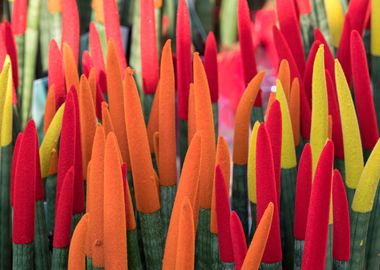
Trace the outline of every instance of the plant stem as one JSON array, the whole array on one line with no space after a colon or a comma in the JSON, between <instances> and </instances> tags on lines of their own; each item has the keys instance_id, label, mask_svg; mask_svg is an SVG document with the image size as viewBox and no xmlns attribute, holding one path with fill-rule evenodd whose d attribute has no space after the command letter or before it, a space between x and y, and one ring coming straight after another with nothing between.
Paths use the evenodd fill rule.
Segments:
<instances>
[{"instance_id":1,"label":"plant stem","mask_svg":"<svg viewBox=\"0 0 380 270\"><path fill-rule=\"evenodd\" d=\"M157 269L161 269L162 264L163 250L163 243L162 226L160 214L160 210L152 213L145 213L139 212L139 214L141 229L142 239L147 268L153 270Z\"/></svg>"},{"instance_id":2,"label":"plant stem","mask_svg":"<svg viewBox=\"0 0 380 270\"><path fill-rule=\"evenodd\" d=\"M35 257L35 270L46 270L50 269L50 253L49 249L48 236L46 226L46 222L44 208L44 201L40 200L36 202L35 223L35 239L34 243Z\"/></svg>"},{"instance_id":3,"label":"plant stem","mask_svg":"<svg viewBox=\"0 0 380 270\"><path fill-rule=\"evenodd\" d=\"M11 260L12 256L11 253L12 249L11 234L11 217L10 194L10 180L12 157L12 145L1 147L0 161L1 165L0 178L0 187L1 185L0 194L0 251L0 269L11 269Z\"/></svg>"},{"instance_id":4,"label":"plant stem","mask_svg":"<svg viewBox=\"0 0 380 270\"><path fill-rule=\"evenodd\" d=\"M195 269L210 269L211 265L211 260L210 262L211 254L211 239L210 224L210 220L211 214L210 209L201 208L199 211L198 224L198 228L196 238L196 242L195 259L196 257L195 265Z\"/></svg>"},{"instance_id":5,"label":"plant stem","mask_svg":"<svg viewBox=\"0 0 380 270\"><path fill-rule=\"evenodd\" d=\"M232 208L238 215L242 223L243 227L246 237L248 233L248 199L247 176L247 164L243 165L233 164L233 171L232 194Z\"/></svg>"},{"instance_id":6,"label":"plant stem","mask_svg":"<svg viewBox=\"0 0 380 270\"><path fill-rule=\"evenodd\" d=\"M28 270L33 269L34 264L33 247L34 247L33 242L32 243L24 244L13 244L13 262L12 269L15 270ZM9 268L5 268L7 269L11 269L10 265Z\"/></svg>"}]
</instances>

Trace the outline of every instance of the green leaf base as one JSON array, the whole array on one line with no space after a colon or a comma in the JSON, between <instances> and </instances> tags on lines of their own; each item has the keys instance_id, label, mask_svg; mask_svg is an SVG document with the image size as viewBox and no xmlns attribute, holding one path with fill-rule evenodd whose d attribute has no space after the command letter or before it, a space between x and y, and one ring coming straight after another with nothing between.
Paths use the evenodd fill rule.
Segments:
<instances>
[{"instance_id":1,"label":"green leaf base","mask_svg":"<svg viewBox=\"0 0 380 270\"><path fill-rule=\"evenodd\" d=\"M247 238L248 232L248 199L247 176L247 164L243 165L233 164L233 170L232 193L232 210L236 211L242 223L243 229Z\"/></svg>"},{"instance_id":2,"label":"green leaf base","mask_svg":"<svg viewBox=\"0 0 380 270\"><path fill-rule=\"evenodd\" d=\"M198 227L196 236L195 265L195 269L210 269L211 265L211 242L210 221L211 213L210 209L199 208Z\"/></svg>"}]
</instances>

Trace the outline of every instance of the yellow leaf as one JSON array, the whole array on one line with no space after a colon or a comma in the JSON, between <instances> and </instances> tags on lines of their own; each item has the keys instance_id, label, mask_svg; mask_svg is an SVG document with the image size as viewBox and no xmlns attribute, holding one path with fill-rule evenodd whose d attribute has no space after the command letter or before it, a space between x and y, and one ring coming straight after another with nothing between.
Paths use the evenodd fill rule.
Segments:
<instances>
[{"instance_id":1,"label":"yellow leaf","mask_svg":"<svg viewBox=\"0 0 380 270\"><path fill-rule=\"evenodd\" d=\"M287 169L288 168L294 168L297 164L295 150L293 132L289 109L287 100L282 86L280 80L276 80L276 98L280 104L282 115L282 134L281 157L281 168Z\"/></svg>"},{"instance_id":2,"label":"yellow leaf","mask_svg":"<svg viewBox=\"0 0 380 270\"><path fill-rule=\"evenodd\" d=\"M357 118L350 90L348 85L342 68L338 60L335 60L335 76L338 99L342 128L344 151L345 173L345 178L346 184L349 188L354 189L356 188L362 172L364 164L361 140Z\"/></svg>"}]
</instances>

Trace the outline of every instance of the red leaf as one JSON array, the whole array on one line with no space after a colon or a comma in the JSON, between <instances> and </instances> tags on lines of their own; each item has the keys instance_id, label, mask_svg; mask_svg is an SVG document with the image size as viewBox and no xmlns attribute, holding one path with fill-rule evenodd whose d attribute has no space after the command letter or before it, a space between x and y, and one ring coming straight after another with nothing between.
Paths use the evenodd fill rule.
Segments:
<instances>
[{"instance_id":1,"label":"red leaf","mask_svg":"<svg viewBox=\"0 0 380 270\"><path fill-rule=\"evenodd\" d=\"M180 119L187 121L188 115L188 110L189 86L192 80L192 65L191 44L190 21L189 12L185 0L179 0L177 14L176 41L176 74L178 93L178 115Z\"/></svg>"},{"instance_id":2,"label":"red leaf","mask_svg":"<svg viewBox=\"0 0 380 270\"><path fill-rule=\"evenodd\" d=\"M311 192L306 231L304 247L304 253L302 261L302 269L324 269L325 265L328 235L328 230L330 207L331 183L332 179L333 157L334 147L332 141L328 140L323 149L320 156L315 172L314 180Z\"/></svg>"},{"instance_id":3,"label":"red leaf","mask_svg":"<svg viewBox=\"0 0 380 270\"><path fill-rule=\"evenodd\" d=\"M216 209L217 223L218 233L219 251L220 257L222 262L229 263L233 262L234 260L231 235L230 230L230 210L228 192L226 188L224 177L222 171L218 165L216 169L215 184L215 189Z\"/></svg>"},{"instance_id":4,"label":"red leaf","mask_svg":"<svg viewBox=\"0 0 380 270\"><path fill-rule=\"evenodd\" d=\"M20 148L21 143L23 138L23 133L20 132L17 137L16 142L14 148L12 160L11 182L11 194L10 198L11 206L13 207L14 186L15 180L15 176L17 168L18 155Z\"/></svg>"},{"instance_id":5,"label":"red leaf","mask_svg":"<svg viewBox=\"0 0 380 270\"><path fill-rule=\"evenodd\" d=\"M75 0L65 0L61 1L62 9L62 32L61 49L64 42L68 44L71 48L73 52L76 63L78 63L79 51L79 44L80 30L79 26L80 22L79 21L79 17L77 5Z\"/></svg>"},{"instance_id":6,"label":"red leaf","mask_svg":"<svg viewBox=\"0 0 380 270\"><path fill-rule=\"evenodd\" d=\"M72 87L68 95L72 95L73 96L75 111L75 120L74 122L76 127L75 128L76 133L75 136L75 157L74 170L75 170L74 174L75 178L74 187L74 198L73 213L75 214L82 213L84 209L84 181L83 177L82 158L82 150L81 141L80 126L79 103L76 88Z\"/></svg>"},{"instance_id":7,"label":"red leaf","mask_svg":"<svg viewBox=\"0 0 380 270\"><path fill-rule=\"evenodd\" d=\"M250 14L249 13L248 2L245 0L238 0L238 31L240 47L242 61L243 63L245 85L247 85L251 80L257 73L255 50L253 43L252 35L250 26L251 26ZM255 106L261 106L262 101L261 100L261 92L259 92L255 102Z\"/></svg>"},{"instance_id":8,"label":"red leaf","mask_svg":"<svg viewBox=\"0 0 380 270\"><path fill-rule=\"evenodd\" d=\"M312 45L310 50L309 53L303 78L303 83L306 95L310 104L311 104L312 96L312 81L313 67L316 54L319 47L322 43L321 41L317 40L315 40Z\"/></svg>"},{"instance_id":9,"label":"red leaf","mask_svg":"<svg viewBox=\"0 0 380 270\"><path fill-rule=\"evenodd\" d=\"M87 50L85 50L82 55L82 70L84 75L88 78L90 73L91 68L95 67L94 66L94 62L92 57Z\"/></svg>"},{"instance_id":10,"label":"red leaf","mask_svg":"<svg viewBox=\"0 0 380 270\"><path fill-rule=\"evenodd\" d=\"M104 19L105 29L107 40L113 39L118 50L118 52L122 74L126 67L127 66L125 56L120 30L120 21L118 11L115 0L103 0Z\"/></svg>"},{"instance_id":11,"label":"red leaf","mask_svg":"<svg viewBox=\"0 0 380 270\"><path fill-rule=\"evenodd\" d=\"M97 73L97 77L102 90L104 91L107 89L106 84L105 66L103 53L100 41L99 35L95 26L92 22L90 25L89 41L89 45L90 51Z\"/></svg>"},{"instance_id":12,"label":"red leaf","mask_svg":"<svg viewBox=\"0 0 380 270\"><path fill-rule=\"evenodd\" d=\"M145 0L140 2L140 34L141 42L140 40L141 52L141 65L142 71L143 89L144 93L151 94L155 94L159 76L159 72L158 55L156 37L155 15L154 10L153 0Z\"/></svg>"},{"instance_id":13,"label":"red leaf","mask_svg":"<svg viewBox=\"0 0 380 270\"><path fill-rule=\"evenodd\" d=\"M230 226L232 243L234 258L235 268L236 270L240 270L243 264L247 251L247 246L244 231L241 223L239 217L235 211L232 211L230 217Z\"/></svg>"},{"instance_id":14,"label":"red leaf","mask_svg":"<svg viewBox=\"0 0 380 270\"><path fill-rule=\"evenodd\" d=\"M328 109L329 113L332 117L333 122L332 129L332 139L334 143L335 158L336 157L342 160L344 159L344 152L343 139L341 122L338 99L336 90L335 85L329 71L326 70L326 82L328 97Z\"/></svg>"},{"instance_id":15,"label":"red leaf","mask_svg":"<svg viewBox=\"0 0 380 270\"><path fill-rule=\"evenodd\" d=\"M367 13L370 2L369 0L351 0L348 7L347 14L346 16L350 17L349 18L352 29L358 31L360 35L362 35L365 27L365 22L367 17Z\"/></svg>"},{"instance_id":16,"label":"red leaf","mask_svg":"<svg viewBox=\"0 0 380 270\"><path fill-rule=\"evenodd\" d=\"M305 64L304 51L301 38L301 34L299 24L297 18L296 11L293 3L289 3L289 0L277 0L276 2L277 10L277 14L281 30L287 42L296 62L299 71L302 76L305 69Z\"/></svg>"},{"instance_id":17,"label":"red leaf","mask_svg":"<svg viewBox=\"0 0 380 270\"><path fill-rule=\"evenodd\" d=\"M25 244L32 243L34 236L35 201L35 182L36 156L34 152L38 146L36 145L37 139L37 133L34 121L30 120L26 125L20 146L18 155L17 166L14 179L14 196L13 201L14 205L13 210L13 224L12 239L14 244Z\"/></svg>"},{"instance_id":18,"label":"red leaf","mask_svg":"<svg viewBox=\"0 0 380 270\"><path fill-rule=\"evenodd\" d=\"M320 41L324 46L324 53L325 67L329 72L333 79L334 84L335 86L335 74L334 61L334 57L332 53L322 32L317 28L315 28L314 31L314 39Z\"/></svg>"},{"instance_id":19,"label":"red leaf","mask_svg":"<svg viewBox=\"0 0 380 270\"><path fill-rule=\"evenodd\" d=\"M268 132L270 138L273 156L274 171L275 173L276 189L278 193L278 198L277 205L279 205L280 199L280 182L281 160L281 156L282 134L282 120L281 116L282 116L280 104L278 100L275 100L271 105L267 116L265 125Z\"/></svg>"},{"instance_id":20,"label":"red leaf","mask_svg":"<svg viewBox=\"0 0 380 270\"><path fill-rule=\"evenodd\" d=\"M68 171L72 167L74 167L76 154L75 148L76 138L76 113L74 97L71 93L67 97L63 116L61 133L60 138L59 155L58 162L57 179L56 198L56 202L59 202L59 198L64 180Z\"/></svg>"},{"instance_id":21,"label":"red leaf","mask_svg":"<svg viewBox=\"0 0 380 270\"><path fill-rule=\"evenodd\" d=\"M67 248L70 243L70 234L72 221L74 194L74 169L72 165L65 175L61 188L61 194L59 198L56 203L56 212L54 233L53 246L55 248Z\"/></svg>"},{"instance_id":22,"label":"red leaf","mask_svg":"<svg viewBox=\"0 0 380 270\"><path fill-rule=\"evenodd\" d=\"M296 0L299 11L301 15L306 15L311 13L311 9L310 0Z\"/></svg>"},{"instance_id":23,"label":"red leaf","mask_svg":"<svg viewBox=\"0 0 380 270\"><path fill-rule=\"evenodd\" d=\"M27 11L28 1L26 0L15 0L13 5L12 24L13 31L15 35L22 35L25 33L27 24Z\"/></svg>"},{"instance_id":24,"label":"red leaf","mask_svg":"<svg viewBox=\"0 0 380 270\"><path fill-rule=\"evenodd\" d=\"M367 150L372 150L376 143L379 137L377 122L371 88L371 84L370 79L365 49L360 34L355 30L351 32L351 54L352 70L354 90L356 110L359 124L363 148Z\"/></svg>"},{"instance_id":25,"label":"red leaf","mask_svg":"<svg viewBox=\"0 0 380 270\"><path fill-rule=\"evenodd\" d=\"M337 57L341 65L347 80L348 84L350 85L352 81L351 67L350 58L350 34L353 28L351 24L350 18L348 14L347 14L345 18L341 39L337 53Z\"/></svg>"},{"instance_id":26,"label":"red leaf","mask_svg":"<svg viewBox=\"0 0 380 270\"><path fill-rule=\"evenodd\" d=\"M304 240L305 236L309 204L312 185L312 154L310 144L306 144L303 151L300 159L297 177L296 187L295 210L294 235L296 240Z\"/></svg>"},{"instance_id":27,"label":"red leaf","mask_svg":"<svg viewBox=\"0 0 380 270\"><path fill-rule=\"evenodd\" d=\"M257 189L256 187L257 197L257 225L262 217L267 206L270 202L274 203L274 214L271 228L262 261L266 263L282 262L282 257L281 240L279 218L278 197L276 188L275 177L273 162L273 156L269 136L265 126L264 125L260 125L257 136L256 149L256 181Z\"/></svg>"},{"instance_id":28,"label":"red leaf","mask_svg":"<svg viewBox=\"0 0 380 270\"><path fill-rule=\"evenodd\" d=\"M54 39L52 39L49 44L48 61L48 88L50 88L54 83L55 87L55 104L56 102L55 108L59 108L66 98L65 81L63 67L63 57L58 45Z\"/></svg>"},{"instance_id":29,"label":"red leaf","mask_svg":"<svg viewBox=\"0 0 380 270\"><path fill-rule=\"evenodd\" d=\"M214 32L210 32L207 39L206 43L204 59L204 64L210 90L211 101L213 102L213 103L218 101L219 94L218 77L217 48L215 37L213 33Z\"/></svg>"},{"instance_id":30,"label":"red leaf","mask_svg":"<svg viewBox=\"0 0 380 270\"><path fill-rule=\"evenodd\" d=\"M36 189L35 187L36 195L36 201L39 201L44 200L44 192L42 183L41 174L40 160L38 142L38 137L36 137L36 145L35 152L36 160L35 179Z\"/></svg>"},{"instance_id":31,"label":"red leaf","mask_svg":"<svg viewBox=\"0 0 380 270\"><path fill-rule=\"evenodd\" d=\"M13 85L14 85L15 89L17 89L19 85L18 70L18 62L16 46L14 37L11 26L9 22L5 21L3 27L3 36L5 43L6 49L11 61Z\"/></svg>"},{"instance_id":32,"label":"red leaf","mask_svg":"<svg viewBox=\"0 0 380 270\"><path fill-rule=\"evenodd\" d=\"M341 175L338 170L334 170L333 179L333 214L334 218L333 229L333 259L341 261L350 261L350 222L349 211L346 193L345 186Z\"/></svg>"},{"instance_id":33,"label":"red leaf","mask_svg":"<svg viewBox=\"0 0 380 270\"><path fill-rule=\"evenodd\" d=\"M290 67L291 79L292 82L295 78L299 78L301 82L300 74L296 63L294 58L291 52L288 44L283 35L278 28L274 25L273 30L274 43L276 44L276 49L280 60L283 59L287 59ZM301 104L301 134L304 139L308 140L310 136L310 129L311 117L310 104L304 89L302 81L300 84L301 90L300 88Z\"/></svg>"}]
</instances>

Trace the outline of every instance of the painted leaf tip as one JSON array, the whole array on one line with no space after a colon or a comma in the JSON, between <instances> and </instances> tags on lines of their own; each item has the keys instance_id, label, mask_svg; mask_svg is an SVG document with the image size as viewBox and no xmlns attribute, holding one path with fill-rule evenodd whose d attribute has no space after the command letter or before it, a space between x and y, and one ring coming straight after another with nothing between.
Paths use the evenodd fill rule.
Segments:
<instances>
[{"instance_id":1,"label":"painted leaf tip","mask_svg":"<svg viewBox=\"0 0 380 270\"><path fill-rule=\"evenodd\" d=\"M216 168L215 188L216 204L217 224L218 230L219 252L222 262L233 262L234 259L233 254L232 242L230 230L230 216L229 199L227 189L226 191L225 181L222 173L220 167Z\"/></svg>"},{"instance_id":2,"label":"painted leaf tip","mask_svg":"<svg viewBox=\"0 0 380 270\"><path fill-rule=\"evenodd\" d=\"M307 220L312 183L312 153L310 144L306 144L303 151L300 159L298 172L297 176L296 193L295 210L294 233L295 239L300 240L304 240L305 236Z\"/></svg>"},{"instance_id":3,"label":"painted leaf tip","mask_svg":"<svg viewBox=\"0 0 380 270\"><path fill-rule=\"evenodd\" d=\"M333 215L334 219L333 226L333 259L341 261L348 261L350 258L350 223L349 210L347 198L344 183L341 175L339 171L335 169L333 175L333 189L332 193L333 199Z\"/></svg>"},{"instance_id":4,"label":"painted leaf tip","mask_svg":"<svg viewBox=\"0 0 380 270\"><path fill-rule=\"evenodd\" d=\"M53 243L53 247L58 248L64 248L69 246L70 240L70 235L72 219L74 199L74 168L72 165L65 175L61 188L60 195L56 203L56 211L54 236Z\"/></svg>"},{"instance_id":5,"label":"painted leaf tip","mask_svg":"<svg viewBox=\"0 0 380 270\"><path fill-rule=\"evenodd\" d=\"M33 120L29 120L25 128L18 155L17 166L14 179L13 204L13 224L12 239L14 244L24 244L31 243L34 238L35 194L36 183L35 182L37 161L35 151L37 148L37 133L35 124Z\"/></svg>"},{"instance_id":6,"label":"painted leaf tip","mask_svg":"<svg viewBox=\"0 0 380 270\"><path fill-rule=\"evenodd\" d=\"M273 156L269 136L265 125L260 125L258 132L256 146L256 168L257 200L257 222L259 222L269 202L273 202L277 208L278 197L276 187L273 160ZM270 234L268 239L268 243L263 256L263 262L270 263L282 261L281 239L280 235L279 214L278 210L275 210L275 214L272 225Z\"/></svg>"}]
</instances>

